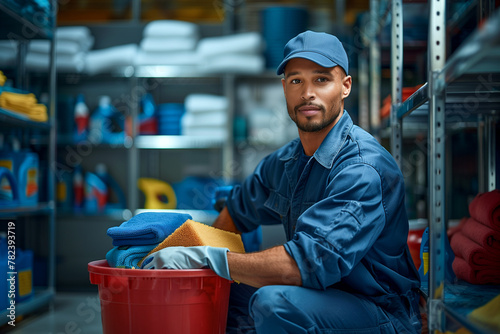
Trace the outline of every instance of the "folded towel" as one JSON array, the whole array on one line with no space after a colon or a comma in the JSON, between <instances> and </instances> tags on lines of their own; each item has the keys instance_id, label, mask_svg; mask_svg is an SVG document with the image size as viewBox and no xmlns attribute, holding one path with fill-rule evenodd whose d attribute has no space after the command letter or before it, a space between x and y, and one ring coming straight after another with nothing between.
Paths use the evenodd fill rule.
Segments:
<instances>
[{"instance_id":1,"label":"folded towel","mask_svg":"<svg viewBox=\"0 0 500 334\"><path fill-rule=\"evenodd\" d=\"M469 205L469 212L471 217L497 231L500 231L500 190L498 189L492 191L478 194Z\"/></svg>"},{"instance_id":2,"label":"folded towel","mask_svg":"<svg viewBox=\"0 0 500 334\"><path fill-rule=\"evenodd\" d=\"M112 267L138 268L138 262L144 257L153 249L159 244L157 243L149 245L127 246L116 246L109 251L106 255L107 263Z\"/></svg>"},{"instance_id":3,"label":"folded towel","mask_svg":"<svg viewBox=\"0 0 500 334\"><path fill-rule=\"evenodd\" d=\"M64 40L60 41L57 41L55 45L57 56L65 54L73 55L78 53L82 51L79 43L75 41ZM51 45L49 40L30 40L28 51L31 52L49 54Z\"/></svg>"},{"instance_id":4,"label":"folded towel","mask_svg":"<svg viewBox=\"0 0 500 334\"><path fill-rule=\"evenodd\" d=\"M242 54L226 54L209 57L205 59L199 67L200 72L205 73L223 73L246 74L257 74L262 72L265 68L265 62L264 57L260 55Z\"/></svg>"},{"instance_id":5,"label":"folded towel","mask_svg":"<svg viewBox=\"0 0 500 334\"><path fill-rule=\"evenodd\" d=\"M500 294L492 299L484 305L475 309L468 315L469 319L483 323L492 328L495 328L500 333Z\"/></svg>"},{"instance_id":6,"label":"folded towel","mask_svg":"<svg viewBox=\"0 0 500 334\"><path fill-rule=\"evenodd\" d=\"M124 44L126 45L121 45L98 50L94 50L87 53L85 64L85 72L91 75L95 75L101 73L105 73L117 68L124 66L132 66L137 53L138 47L136 44Z\"/></svg>"},{"instance_id":7,"label":"folded towel","mask_svg":"<svg viewBox=\"0 0 500 334\"><path fill-rule=\"evenodd\" d=\"M149 23L145 26L143 33L143 37L168 37L172 36L183 37L198 37L198 26L193 23L183 21L171 20L157 20Z\"/></svg>"},{"instance_id":8,"label":"folded towel","mask_svg":"<svg viewBox=\"0 0 500 334\"><path fill-rule=\"evenodd\" d=\"M64 41L76 41L80 46L80 51L87 51L91 49L94 43L94 38L91 33L89 28L84 26L69 26L65 27L57 27L55 36L58 43Z\"/></svg>"},{"instance_id":9,"label":"folded towel","mask_svg":"<svg viewBox=\"0 0 500 334\"><path fill-rule=\"evenodd\" d=\"M17 52L18 44L19 43L15 40L12 39L8 40L1 40L0 43L0 51L7 50L15 52Z\"/></svg>"},{"instance_id":10,"label":"folded towel","mask_svg":"<svg viewBox=\"0 0 500 334\"><path fill-rule=\"evenodd\" d=\"M186 128L182 128L182 135L190 136L194 137L198 136L205 137L210 137L211 140L224 140L228 138L227 129L223 127L201 128L184 127Z\"/></svg>"},{"instance_id":11,"label":"folded towel","mask_svg":"<svg viewBox=\"0 0 500 334\"><path fill-rule=\"evenodd\" d=\"M85 67L85 54L81 52L73 55L58 55L55 60L56 62L56 68L57 72L72 73L78 73L82 72ZM38 71L48 71L50 63L50 55L41 53L32 52L28 52L26 59L26 65L28 69Z\"/></svg>"},{"instance_id":12,"label":"folded towel","mask_svg":"<svg viewBox=\"0 0 500 334\"><path fill-rule=\"evenodd\" d=\"M197 39L192 37L166 37L162 38L156 37L146 37L141 41L140 45L140 49L146 52L170 52L189 51L193 51L195 48L197 43Z\"/></svg>"},{"instance_id":13,"label":"folded towel","mask_svg":"<svg viewBox=\"0 0 500 334\"><path fill-rule=\"evenodd\" d=\"M12 111L22 114L26 116L30 119L35 121L44 122L48 120L47 109L45 105L37 103L38 102L35 96L31 93L27 94L23 94L11 92L3 91L0 95L0 107Z\"/></svg>"},{"instance_id":14,"label":"folded towel","mask_svg":"<svg viewBox=\"0 0 500 334\"><path fill-rule=\"evenodd\" d=\"M0 63L2 67L2 68L9 67L10 67L16 64L17 54L17 49L8 47L4 47L0 46Z\"/></svg>"},{"instance_id":15,"label":"folded towel","mask_svg":"<svg viewBox=\"0 0 500 334\"><path fill-rule=\"evenodd\" d=\"M468 282L472 284L500 284L500 267L482 266L478 269L473 268L463 259L456 255L452 264L452 268L457 278Z\"/></svg>"},{"instance_id":16,"label":"folded towel","mask_svg":"<svg viewBox=\"0 0 500 334\"><path fill-rule=\"evenodd\" d=\"M487 251L479 245L459 232L452 239L450 245L455 255L458 256L464 260L473 268L477 268L481 266L495 266L500 268L500 252L491 253Z\"/></svg>"},{"instance_id":17,"label":"folded towel","mask_svg":"<svg viewBox=\"0 0 500 334\"><path fill-rule=\"evenodd\" d=\"M226 111L213 111L215 112L199 113L191 113L187 112L182 116L181 123L182 127L203 127L207 128L224 126L227 124L228 116Z\"/></svg>"},{"instance_id":18,"label":"folded towel","mask_svg":"<svg viewBox=\"0 0 500 334\"><path fill-rule=\"evenodd\" d=\"M206 57L217 55L224 55L229 53L250 54L257 54L261 53L262 42L262 38L260 34L255 32L246 32L248 33L243 33L224 36L203 38L198 42L197 51L201 56Z\"/></svg>"},{"instance_id":19,"label":"folded towel","mask_svg":"<svg viewBox=\"0 0 500 334\"><path fill-rule=\"evenodd\" d=\"M193 51L165 52L147 52L143 50L139 50L135 59L134 60L134 65L160 65L191 66L194 68L199 62L199 58L197 54Z\"/></svg>"},{"instance_id":20,"label":"folded towel","mask_svg":"<svg viewBox=\"0 0 500 334\"><path fill-rule=\"evenodd\" d=\"M148 245L161 242L188 219L192 219L192 217L188 214L172 212L146 212L137 215L117 227L108 228L107 235L113 239L113 246L132 245Z\"/></svg>"},{"instance_id":21,"label":"folded towel","mask_svg":"<svg viewBox=\"0 0 500 334\"><path fill-rule=\"evenodd\" d=\"M208 94L191 94L186 97L185 102L185 108L187 112L193 112L191 113L212 111L228 110L228 102L227 97Z\"/></svg>"},{"instance_id":22,"label":"folded towel","mask_svg":"<svg viewBox=\"0 0 500 334\"><path fill-rule=\"evenodd\" d=\"M466 222L461 229L461 233L478 244L488 252L491 253L500 254L500 231L496 231L489 227L476 221L476 220L472 218L468 218Z\"/></svg>"}]
</instances>

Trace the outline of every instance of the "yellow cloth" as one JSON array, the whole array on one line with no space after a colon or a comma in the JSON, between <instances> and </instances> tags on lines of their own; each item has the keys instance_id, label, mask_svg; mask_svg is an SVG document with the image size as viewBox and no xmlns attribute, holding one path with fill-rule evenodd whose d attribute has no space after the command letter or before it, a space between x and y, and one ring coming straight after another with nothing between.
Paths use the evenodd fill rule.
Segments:
<instances>
[{"instance_id":1,"label":"yellow cloth","mask_svg":"<svg viewBox=\"0 0 500 334\"><path fill-rule=\"evenodd\" d=\"M469 315L469 318L485 324L496 329L500 331L500 294L486 304L473 310Z\"/></svg>"},{"instance_id":2,"label":"yellow cloth","mask_svg":"<svg viewBox=\"0 0 500 334\"><path fill-rule=\"evenodd\" d=\"M31 93L27 94L23 94L3 91L0 95L0 107L8 110L20 113L26 116L30 119L35 121L44 122L48 120L47 109L45 105L36 103L38 102L34 94Z\"/></svg>"},{"instance_id":3,"label":"yellow cloth","mask_svg":"<svg viewBox=\"0 0 500 334\"><path fill-rule=\"evenodd\" d=\"M5 83L7 79L3 72L1 70L0 73L0 86L3 86Z\"/></svg>"}]
</instances>

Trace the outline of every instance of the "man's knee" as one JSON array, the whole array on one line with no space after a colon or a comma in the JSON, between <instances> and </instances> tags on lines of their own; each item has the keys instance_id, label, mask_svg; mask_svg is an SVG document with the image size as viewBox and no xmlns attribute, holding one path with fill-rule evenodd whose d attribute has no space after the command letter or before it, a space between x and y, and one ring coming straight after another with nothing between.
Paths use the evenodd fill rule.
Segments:
<instances>
[{"instance_id":1,"label":"man's knee","mask_svg":"<svg viewBox=\"0 0 500 334\"><path fill-rule=\"evenodd\" d=\"M257 290L252 297L250 301L250 314L254 321L256 327L262 326L270 321L275 321L278 313L280 309L289 309L289 302L286 297L285 299L286 291L283 286L266 286Z\"/></svg>"}]
</instances>

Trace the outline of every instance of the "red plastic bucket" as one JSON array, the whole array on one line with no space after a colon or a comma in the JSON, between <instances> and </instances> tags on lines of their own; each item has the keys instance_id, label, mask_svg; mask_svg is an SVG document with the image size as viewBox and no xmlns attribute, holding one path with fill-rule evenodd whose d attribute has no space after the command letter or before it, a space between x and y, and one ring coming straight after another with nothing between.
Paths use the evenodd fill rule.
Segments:
<instances>
[{"instance_id":1,"label":"red plastic bucket","mask_svg":"<svg viewBox=\"0 0 500 334\"><path fill-rule=\"evenodd\" d=\"M101 309L102 326L104 334L161 333L184 333L188 334L225 333L231 281L221 278L209 269L172 270L166 269L156 270L124 269L110 267L105 259L88 263L88 269L91 283L98 286Z\"/></svg>"}]
</instances>

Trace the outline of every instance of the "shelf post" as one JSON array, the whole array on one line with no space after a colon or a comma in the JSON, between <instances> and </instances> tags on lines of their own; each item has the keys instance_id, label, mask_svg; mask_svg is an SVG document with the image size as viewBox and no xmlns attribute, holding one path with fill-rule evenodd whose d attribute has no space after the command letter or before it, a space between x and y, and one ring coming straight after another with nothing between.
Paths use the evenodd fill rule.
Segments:
<instances>
[{"instance_id":1,"label":"shelf post","mask_svg":"<svg viewBox=\"0 0 500 334\"><path fill-rule=\"evenodd\" d=\"M397 118L397 111L402 102L402 88L403 74L402 70L403 64L403 19L402 0L393 0L391 13L392 17L391 24L391 93L392 98L390 119L392 132L391 139L391 149L392 153L401 171L402 167L402 120Z\"/></svg>"},{"instance_id":2,"label":"shelf post","mask_svg":"<svg viewBox=\"0 0 500 334\"><path fill-rule=\"evenodd\" d=\"M444 83L438 81L438 74L444 67L446 55L446 37L445 12L446 4L444 0L430 0L428 53L429 75L429 156L428 160L429 166L429 234L430 239L429 252L429 314L428 318L429 332L436 330L444 331L445 317L443 310L445 270L445 240L446 236L445 223L445 103L445 93L442 87Z\"/></svg>"},{"instance_id":3,"label":"shelf post","mask_svg":"<svg viewBox=\"0 0 500 334\"><path fill-rule=\"evenodd\" d=\"M380 127L380 86L381 56L380 45L378 37L375 33L378 29L377 25L379 14L379 0L370 0L370 29L373 34L370 39L370 48L369 46L370 54L370 127L372 135L376 135Z\"/></svg>"},{"instance_id":4,"label":"shelf post","mask_svg":"<svg viewBox=\"0 0 500 334\"><path fill-rule=\"evenodd\" d=\"M487 186L485 191L492 191L496 189L496 131L496 122L493 116L489 115L485 117L485 130L487 150L487 165L486 174L487 172L486 180Z\"/></svg>"}]
</instances>

